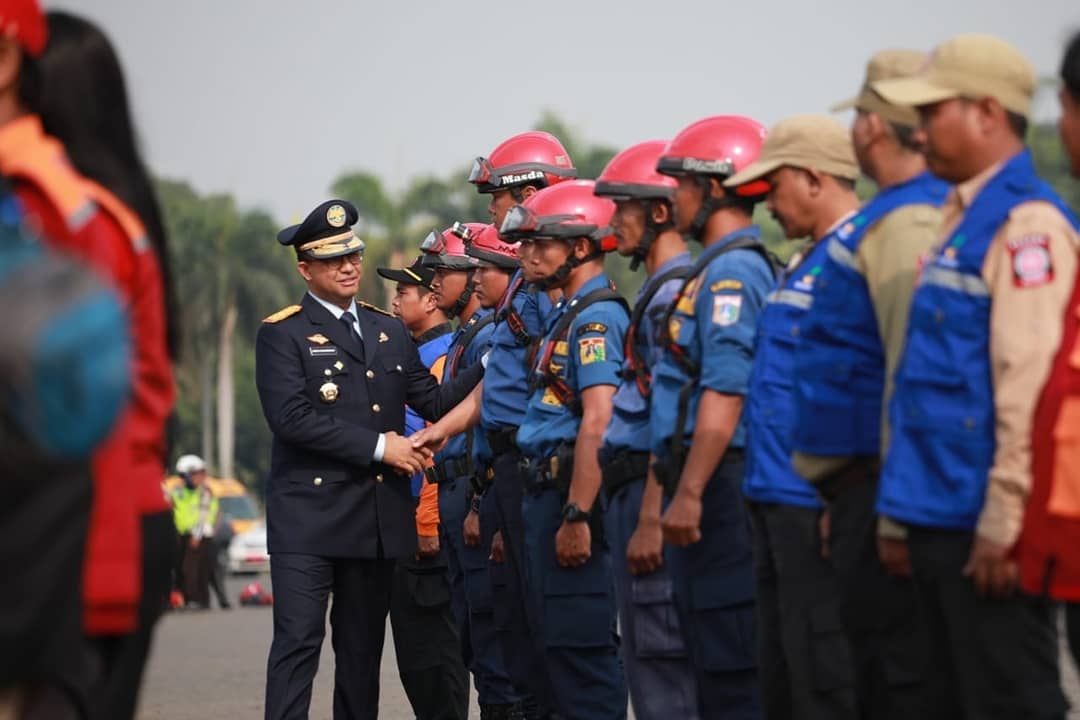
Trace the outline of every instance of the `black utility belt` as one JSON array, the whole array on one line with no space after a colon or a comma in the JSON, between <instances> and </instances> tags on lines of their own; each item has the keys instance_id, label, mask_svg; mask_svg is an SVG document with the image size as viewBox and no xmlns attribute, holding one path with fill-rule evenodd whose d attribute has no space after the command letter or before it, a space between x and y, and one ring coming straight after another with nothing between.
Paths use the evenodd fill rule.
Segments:
<instances>
[{"instance_id":1,"label":"black utility belt","mask_svg":"<svg viewBox=\"0 0 1080 720\"><path fill-rule=\"evenodd\" d=\"M646 476L648 472L650 456L649 452L621 450L601 464L603 486L609 498L613 497L617 492L627 485Z\"/></svg>"},{"instance_id":2,"label":"black utility belt","mask_svg":"<svg viewBox=\"0 0 1080 720\"><path fill-rule=\"evenodd\" d=\"M574 447L569 445L562 445L554 455L540 459L523 458L521 463L525 476L525 491L533 494L552 489L559 491L560 495L564 496L568 494L572 478L574 461Z\"/></svg>"},{"instance_id":3,"label":"black utility belt","mask_svg":"<svg viewBox=\"0 0 1080 720\"><path fill-rule=\"evenodd\" d=\"M489 432L485 434L485 438L494 457L512 452L514 453L520 453L516 439L518 430L517 426L496 431Z\"/></svg>"},{"instance_id":4,"label":"black utility belt","mask_svg":"<svg viewBox=\"0 0 1080 720\"><path fill-rule=\"evenodd\" d=\"M462 478L472 477L474 471L474 467L470 457L463 456L458 458L453 458L440 462L433 466L425 469L425 476L430 484L439 484Z\"/></svg>"}]
</instances>

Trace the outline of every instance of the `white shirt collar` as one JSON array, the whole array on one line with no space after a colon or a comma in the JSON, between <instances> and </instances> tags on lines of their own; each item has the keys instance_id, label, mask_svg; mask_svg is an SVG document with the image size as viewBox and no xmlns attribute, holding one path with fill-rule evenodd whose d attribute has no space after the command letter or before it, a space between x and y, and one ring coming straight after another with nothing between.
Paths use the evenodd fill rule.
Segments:
<instances>
[{"instance_id":1,"label":"white shirt collar","mask_svg":"<svg viewBox=\"0 0 1080 720\"><path fill-rule=\"evenodd\" d=\"M340 320L341 316L344 314L345 310L338 306L328 302L318 297L309 291L308 294L321 305L329 311L335 318ZM348 311L352 313L353 317L358 318L355 300L351 300Z\"/></svg>"}]
</instances>

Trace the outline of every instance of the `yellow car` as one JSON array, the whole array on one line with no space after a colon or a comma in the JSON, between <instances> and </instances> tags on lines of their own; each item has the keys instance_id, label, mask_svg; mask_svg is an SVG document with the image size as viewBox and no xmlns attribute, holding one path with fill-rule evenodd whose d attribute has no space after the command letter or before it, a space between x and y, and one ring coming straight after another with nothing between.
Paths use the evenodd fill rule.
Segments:
<instances>
[{"instance_id":1,"label":"yellow car","mask_svg":"<svg viewBox=\"0 0 1080 720\"><path fill-rule=\"evenodd\" d=\"M208 477L206 482L214 496L218 499L220 511L228 520L234 535L238 535L249 530L261 520L261 514L258 507L246 486L234 479L223 479ZM183 482L179 476L170 476L163 482L163 488L166 494L171 496L172 492L182 486Z\"/></svg>"}]
</instances>

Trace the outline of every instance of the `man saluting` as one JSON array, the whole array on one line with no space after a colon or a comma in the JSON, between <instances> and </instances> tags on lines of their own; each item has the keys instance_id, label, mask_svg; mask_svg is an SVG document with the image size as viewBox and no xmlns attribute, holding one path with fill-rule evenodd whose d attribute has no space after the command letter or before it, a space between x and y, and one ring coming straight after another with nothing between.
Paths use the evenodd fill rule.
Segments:
<instances>
[{"instance_id":1,"label":"man saluting","mask_svg":"<svg viewBox=\"0 0 1080 720\"><path fill-rule=\"evenodd\" d=\"M479 363L443 389L420 360L415 344L398 318L354 298L362 275L363 243L351 230L359 212L347 201L331 200L315 208L303 222L280 231L278 242L294 248L308 291L300 304L287 307L265 319L256 340L256 382L265 417L274 436L267 500L268 539L274 594L274 635L267 666L266 719L306 718L323 638L328 597L334 595L330 616L336 660L334 708L335 720L377 717L379 670L394 559L415 553L414 507L408 476L422 470L427 457L402 436L406 403L430 421L458 403L479 379L483 369Z\"/></svg>"}]
</instances>

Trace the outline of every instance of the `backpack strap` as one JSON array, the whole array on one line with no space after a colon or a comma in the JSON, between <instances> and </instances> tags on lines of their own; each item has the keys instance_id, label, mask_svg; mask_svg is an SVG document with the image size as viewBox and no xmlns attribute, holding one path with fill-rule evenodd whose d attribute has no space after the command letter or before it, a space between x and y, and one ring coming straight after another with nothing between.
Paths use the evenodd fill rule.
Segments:
<instances>
[{"instance_id":1,"label":"backpack strap","mask_svg":"<svg viewBox=\"0 0 1080 720\"><path fill-rule=\"evenodd\" d=\"M691 270L690 266L679 266L668 270L656 278L648 289L638 300L630 316L630 322L624 345L624 353L628 363L622 374L623 380L634 380L643 397L648 398L651 393L651 374L647 360L641 354L637 340L640 332L640 326L648 306L662 286L674 278L685 278Z\"/></svg>"},{"instance_id":2,"label":"backpack strap","mask_svg":"<svg viewBox=\"0 0 1080 720\"><path fill-rule=\"evenodd\" d=\"M565 313L554 327L543 347L530 387L530 395L541 387L551 389L560 403L569 408L576 415L580 416L583 411L580 399L564 378L556 375L551 369L551 359L558 343L566 341L574 321L584 309L594 304L602 302L618 302L629 315L629 307L624 298L610 288L600 288L592 291L580 299L571 302Z\"/></svg>"},{"instance_id":3,"label":"backpack strap","mask_svg":"<svg viewBox=\"0 0 1080 720\"><path fill-rule=\"evenodd\" d=\"M457 376L461 360L467 349L480 331L495 320L495 314L491 313L475 321L471 321L466 327L461 336L453 355L449 361L449 367L450 377L453 378Z\"/></svg>"}]
</instances>

